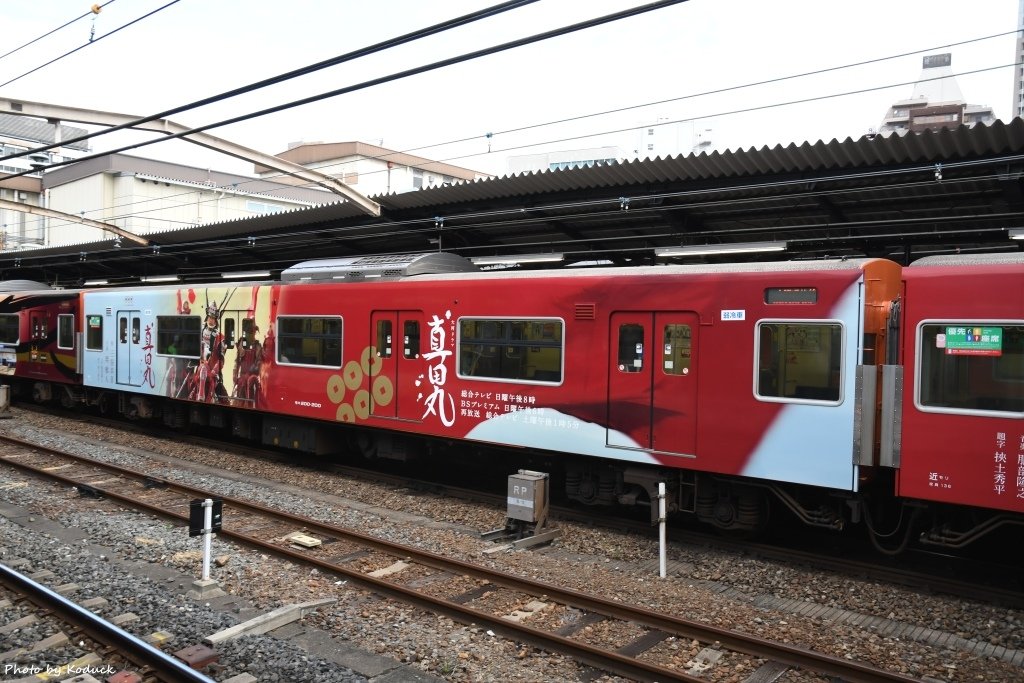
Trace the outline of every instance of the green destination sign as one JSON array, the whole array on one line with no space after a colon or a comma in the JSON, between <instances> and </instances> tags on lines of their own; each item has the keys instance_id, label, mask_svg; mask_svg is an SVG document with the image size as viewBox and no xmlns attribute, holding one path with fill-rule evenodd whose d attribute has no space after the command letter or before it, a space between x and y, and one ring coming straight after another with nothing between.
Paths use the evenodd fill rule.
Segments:
<instances>
[{"instance_id":1,"label":"green destination sign","mask_svg":"<svg viewBox=\"0 0 1024 683\"><path fill-rule=\"evenodd\" d=\"M1002 347L1002 328L994 327L949 326L945 328L946 334L946 354L957 355L955 354L1001 355Z\"/></svg>"}]
</instances>

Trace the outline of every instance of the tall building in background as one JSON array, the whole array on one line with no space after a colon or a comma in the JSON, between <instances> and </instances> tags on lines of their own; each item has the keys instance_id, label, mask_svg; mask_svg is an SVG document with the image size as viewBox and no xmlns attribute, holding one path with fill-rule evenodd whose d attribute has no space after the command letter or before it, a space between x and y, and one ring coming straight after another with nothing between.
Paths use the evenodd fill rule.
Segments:
<instances>
[{"instance_id":1,"label":"tall building in background","mask_svg":"<svg viewBox=\"0 0 1024 683\"><path fill-rule=\"evenodd\" d=\"M1019 0L1018 23L1018 32L1015 39L1015 60L1016 66L1014 72L1014 87L1013 100L1011 111L1014 117L1019 117L1024 116L1024 31L1024 0Z\"/></svg>"},{"instance_id":2,"label":"tall building in background","mask_svg":"<svg viewBox=\"0 0 1024 683\"><path fill-rule=\"evenodd\" d=\"M991 124L996 120L991 106L970 104L966 102L953 73L950 53L923 56L921 75L910 98L893 103L887 112L878 131L881 135L889 135L957 127L961 125Z\"/></svg>"}]
</instances>

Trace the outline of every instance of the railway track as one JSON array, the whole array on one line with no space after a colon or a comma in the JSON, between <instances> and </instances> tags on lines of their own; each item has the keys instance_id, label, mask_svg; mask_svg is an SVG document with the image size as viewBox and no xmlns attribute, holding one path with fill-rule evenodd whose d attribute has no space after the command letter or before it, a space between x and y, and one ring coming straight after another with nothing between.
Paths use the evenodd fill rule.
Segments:
<instances>
[{"instance_id":1,"label":"railway track","mask_svg":"<svg viewBox=\"0 0 1024 683\"><path fill-rule=\"evenodd\" d=\"M670 531L673 542L737 553L768 560L908 587L925 592L948 595L1013 609L1024 609L1024 577L1015 566L976 562L930 552L915 556L909 552L900 557L900 563L888 563L870 550L863 552L846 547L828 554L819 547L800 549L792 543L781 545L747 539L730 539L717 533L676 527ZM504 508L507 500L504 493L493 493L451 484L416 479L414 475L395 474L377 469L331 463L330 471L348 477L430 492ZM650 537L657 536L657 530L648 523L610 515L602 516L600 509L553 505L550 509L552 519L602 525ZM226 442L220 439L166 430L159 433L162 438L218 450L227 449L236 454L290 464L303 461L301 456L287 455L265 448ZM153 431L125 421L91 416L88 421L93 424L102 423L113 429L151 435ZM81 413L73 412L64 415L65 419L83 421ZM30 404L20 408L35 411L37 407ZM323 460L315 459L316 467L323 468Z\"/></svg>"},{"instance_id":2,"label":"railway track","mask_svg":"<svg viewBox=\"0 0 1024 683\"><path fill-rule=\"evenodd\" d=\"M221 497L218 493L154 478L138 472L4 436L4 440L14 446L0 462L156 515L187 522L190 501L195 498L222 498L224 506L222 536L344 578L381 594L460 621L477 624L511 639L565 655L603 671L637 680L696 681L694 665L684 671L664 644L678 638L702 643L707 660L722 658L746 662L747 670L759 670L765 678L793 668L854 682L911 681L915 679L867 665L579 592L447 557L239 499Z\"/></svg>"},{"instance_id":3,"label":"railway track","mask_svg":"<svg viewBox=\"0 0 1024 683\"><path fill-rule=\"evenodd\" d=\"M76 677L87 675L102 676L104 680L133 680L142 683L212 683L211 679L149 643L123 630L113 623L102 618L88 608L65 597L61 588L51 589L31 577L0 563L0 607L17 610L22 616L14 622L3 626L0 635L43 624L52 632L51 636L0 653L0 662L5 663L5 676L14 676L13 680L62 680L66 677L78 680L97 680ZM73 653L66 664L56 665L26 664L25 660L54 648Z\"/></svg>"}]
</instances>

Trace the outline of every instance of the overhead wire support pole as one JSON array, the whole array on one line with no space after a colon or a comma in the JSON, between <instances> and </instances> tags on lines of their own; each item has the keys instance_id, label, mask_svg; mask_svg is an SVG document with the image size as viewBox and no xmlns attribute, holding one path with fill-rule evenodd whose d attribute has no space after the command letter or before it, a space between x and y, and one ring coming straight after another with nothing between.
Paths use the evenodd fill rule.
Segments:
<instances>
[{"instance_id":1,"label":"overhead wire support pole","mask_svg":"<svg viewBox=\"0 0 1024 683\"><path fill-rule=\"evenodd\" d=\"M381 214L380 205L331 176L272 155L263 153L217 137L194 130L165 119L153 120L137 125L138 118L132 115L75 108L43 103L0 99L0 109L16 115L37 117L52 120L107 125L131 124L131 128L157 132L177 138L247 161L253 162L324 188L349 200L367 214L378 218ZM106 156L114 152L106 152L99 156Z\"/></svg>"},{"instance_id":2,"label":"overhead wire support pole","mask_svg":"<svg viewBox=\"0 0 1024 683\"><path fill-rule=\"evenodd\" d=\"M32 205L0 199L0 209L7 209L24 213L63 220L99 229L119 236L145 246L153 244L150 240L112 224L84 218L79 216Z\"/></svg>"}]
</instances>

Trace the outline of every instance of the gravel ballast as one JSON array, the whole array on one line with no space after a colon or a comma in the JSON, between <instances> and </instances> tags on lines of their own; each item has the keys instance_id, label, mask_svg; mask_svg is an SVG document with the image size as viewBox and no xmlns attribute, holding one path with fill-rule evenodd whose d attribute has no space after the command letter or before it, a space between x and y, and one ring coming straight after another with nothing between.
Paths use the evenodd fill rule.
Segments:
<instances>
[{"instance_id":1,"label":"gravel ballast","mask_svg":"<svg viewBox=\"0 0 1024 683\"><path fill-rule=\"evenodd\" d=\"M1013 658L1024 645L1024 614L1017 611L699 548L672 545L668 554L675 572L664 580L637 568L658 556L652 539L564 523L562 536L547 550L486 555L478 533L503 525L505 510L212 451L18 410L16 419L0 421L0 431L160 475L210 488L429 550L483 564L491 563L526 576L736 630L898 670L919 679L990 682L1024 680L1020 661ZM339 601L304 618L304 627L320 629L340 642L392 660L422 674L450 681L583 681L588 674L581 666L560 656L502 640L483 629L442 618L376 596L328 576L214 539L213 555L228 559L212 573L223 588L259 611L331 596ZM117 508L106 501L85 501L67 490L51 495L9 470L0 470L0 497L88 535L88 544L102 545L127 562L146 563L194 576L198 572L199 546L181 527ZM286 641L261 636L257 644L239 640L223 656L226 671L240 673L278 656L252 658L266 646L268 654L290 649L315 677L278 680L364 680L332 663L324 664L335 678L326 677L316 656L305 653ZM154 629L172 630L157 623L160 606L184 622L207 609L160 580L132 590L129 579L108 579L113 591L123 580L123 611L139 612L130 600L143 601ZM5 553L27 556L23 546L39 547L38 561L50 562L55 550L6 520L0 527ZM66 581L86 584L73 570L100 577L113 563L69 550ZM230 470L226 478L144 458L140 449L198 464ZM730 667L727 658L701 676L710 681L742 681L754 671ZM236 617L212 612L195 628L216 630ZM703 648L702 644L676 641L668 643L685 661ZM818 680L798 672L787 672L783 680Z\"/></svg>"}]
</instances>

